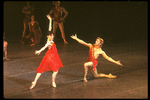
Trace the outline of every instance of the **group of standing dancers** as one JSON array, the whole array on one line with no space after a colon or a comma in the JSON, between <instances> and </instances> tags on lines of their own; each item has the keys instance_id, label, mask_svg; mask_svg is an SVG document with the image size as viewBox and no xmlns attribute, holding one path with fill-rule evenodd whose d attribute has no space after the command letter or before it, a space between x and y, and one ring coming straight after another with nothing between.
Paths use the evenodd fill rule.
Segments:
<instances>
[{"instance_id":1,"label":"group of standing dancers","mask_svg":"<svg viewBox=\"0 0 150 100\"><path fill-rule=\"evenodd\" d=\"M49 14L50 17L53 21L53 31L48 31L47 34L47 41L45 45L39 50L35 50L35 54L38 55L47 48L49 48L48 49L40 64L37 69L36 68L37 73L34 80L31 84L30 89L33 89L35 86L42 73L46 71L53 71L52 76L52 86L55 87L56 87L56 83L55 82L56 76L58 73L59 68L63 67L63 65L57 51L56 45L54 41L54 38L57 26L59 26L60 30L61 30L62 38L64 39L64 43L67 44L69 43L65 40L64 28L63 26L63 22L68 13L64 8L59 6L60 4L59 0L58 2L54 1L53 3L55 6L56 7L52 9ZM71 38L75 40L81 44L85 46L89 47L89 55L85 63L84 64L84 76L83 78L84 82L87 82L86 75L87 77L88 70L90 70L94 77L103 77L112 78L116 78L116 76L111 74L106 75L106 74L101 73L99 74L97 73L97 69L96 67L98 63L97 58L98 60L99 55L101 55L106 59L111 62L121 66L123 65L118 61L113 60L111 57L107 56L105 52L102 50L102 46L104 42L104 40L98 36L94 44L84 42L84 41L78 38L76 34L74 35L72 35ZM34 16L32 16L31 19L32 19L31 22L27 23L29 24L29 30L34 30L30 28L30 27L35 25L35 27L37 27L39 31L39 34L37 37L32 37L32 34L31 34L26 37L31 37L32 41L36 41L36 38L38 37L38 39L41 38L42 34L40 28L39 26L38 28L38 22L34 21ZM25 28L26 29L27 20L28 19L24 20L24 30ZM62 12L66 13L65 14L64 18L60 17ZM23 32L22 38L23 37L25 36L25 30ZM33 42L32 46L33 45L39 42ZM31 9L29 5L28 5L31 11L33 10L33 8ZM54 15L53 16L50 14L54 13ZM31 12L28 14L27 15L31 14ZM27 10L26 14L28 12ZM28 18L30 17L25 17ZM36 31L35 29L34 31ZM24 9L25 11L25 8Z\"/></svg>"}]
</instances>

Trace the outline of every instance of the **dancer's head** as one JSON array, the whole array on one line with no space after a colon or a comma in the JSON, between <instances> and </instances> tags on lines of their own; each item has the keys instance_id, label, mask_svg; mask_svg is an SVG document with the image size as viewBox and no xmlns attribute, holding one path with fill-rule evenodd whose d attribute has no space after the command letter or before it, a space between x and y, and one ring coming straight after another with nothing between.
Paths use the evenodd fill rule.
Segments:
<instances>
[{"instance_id":1,"label":"dancer's head","mask_svg":"<svg viewBox=\"0 0 150 100\"><path fill-rule=\"evenodd\" d=\"M104 42L104 40L102 38L98 37L97 38L95 42L96 47L97 46L102 47L102 45Z\"/></svg>"},{"instance_id":2,"label":"dancer's head","mask_svg":"<svg viewBox=\"0 0 150 100\"><path fill-rule=\"evenodd\" d=\"M53 1L53 3L56 7L60 6L60 1Z\"/></svg>"},{"instance_id":3,"label":"dancer's head","mask_svg":"<svg viewBox=\"0 0 150 100\"><path fill-rule=\"evenodd\" d=\"M27 6L30 6L30 2L28 0L27 2Z\"/></svg>"},{"instance_id":4,"label":"dancer's head","mask_svg":"<svg viewBox=\"0 0 150 100\"><path fill-rule=\"evenodd\" d=\"M47 34L47 40L49 41L53 41L54 37L54 33L52 31L48 31Z\"/></svg>"},{"instance_id":5,"label":"dancer's head","mask_svg":"<svg viewBox=\"0 0 150 100\"><path fill-rule=\"evenodd\" d=\"M31 15L31 20L34 21L35 20L35 16L33 15Z\"/></svg>"}]
</instances>

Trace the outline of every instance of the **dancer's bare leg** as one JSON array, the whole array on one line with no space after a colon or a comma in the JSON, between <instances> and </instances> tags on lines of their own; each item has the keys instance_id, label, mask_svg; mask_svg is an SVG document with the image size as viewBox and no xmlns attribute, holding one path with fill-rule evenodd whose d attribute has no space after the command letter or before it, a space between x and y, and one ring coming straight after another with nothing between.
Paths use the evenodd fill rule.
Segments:
<instances>
[{"instance_id":1,"label":"dancer's bare leg","mask_svg":"<svg viewBox=\"0 0 150 100\"><path fill-rule=\"evenodd\" d=\"M52 77L52 86L55 87L56 87L56 82L55 84L56 75L58 74L58 70L57 72L53 72Z\"/></svg>"},{"instance_id":2,"label":"dancer's bare leg","mask_svg":"<svg viewBox=\"0 0 150 100\"><path fill-rule=\"evenodd\" d=\"M87 77L88 70L88 66L93 66L93 63L91 62L87 62L85 63L84 64L84 79L83 77L84 82L87 82L86 75Z\"/></svg>"},{"instance_id":3,"label":"dancer's bare leg","mask_svg":"<svg viewBox=\"0 0 150 100\"><path fill-rule=\"evenodd\" d=\"M117 76L110 74L109 75L101 73L99 74L97 73L97 69L95 67L95 72L91 66L89 69L95 78L96 77L103 77L112 78L116 78Z\"/></svg>"},{"instance_id":4,"label":"dancer's bare leg","mask_svg":"<svg viewBox=\"0 0 150 100\"><path fill-rule=\"evenodd\" d=\"M97 76L99 77L103 77L112 78L116 78L117 76L111 74L111 73L108 75L102 73Z\"/></svg>"},{"instance_id":5,"label":"dancer's bare leg","mask_svg":"<svg viewBox=\"0 0 150 100\"><path fill-rule=\"evenodd\" d=\"M63 22L62 22L58 24L61 32L62 37L64 41L64 44L68 44L68 43L65 38L64 27Z\"/></svg>"},{"instance_id":6,"label":"dancer's bare leg","mask_svg":"<svg viewBox=\"0 0 150 100\"><path fill-rule=\"evenodd\" d=\"M25 37L27 27L27 23L24 23L24 29L22 35L22 37Z\"/></svg>"},{"instance_id":7,"label":"dancer's bare leg","mask_svg":"<svg viewBox=\"0 0 150 100\"><path fill-rule=\"evenodd\" d=\"M53 21L53 30L54 36L55 36L58 25L57 22Z\"/></svg>"},{"instance_id":8,"label":"dancer's bare leg","mask_svg":"<svg viewBox=\"0 0 150 100\"><path fill-rule=\"evenodd\" d=\"M34 81L33 80L31 87L30 85L30 89L34 88L37 82L37 81L41 75L41 73L37 73L35 78Z\"/></svg>"},{"instance_id":9,"label":"dancer's bare leg","mask_svg":"<svg viewBox=\"0 0 150 100\"><path fill-rule=\"evenodd\" d=\"M7 48L8 44L5 40L3 45L4 47L3 48L4 54L5 56L3 60L11 60L7 58Z\"/></svg>"}]
</instances>

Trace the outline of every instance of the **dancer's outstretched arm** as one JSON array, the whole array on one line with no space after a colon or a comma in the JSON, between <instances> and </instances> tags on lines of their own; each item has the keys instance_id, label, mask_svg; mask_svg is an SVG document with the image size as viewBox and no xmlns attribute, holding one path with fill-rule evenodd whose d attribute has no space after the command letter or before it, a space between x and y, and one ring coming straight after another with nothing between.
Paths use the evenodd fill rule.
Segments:
<instances>
[{"instance_id":1,"label":"dancer's outstretched arm","mask_svg":"<svg viewBox=\"0 0 150 100\"><path fill-rule=\"evenodd\" d=\"M50 44L50 42L47 42L44 47L43 46L40 50L36 50L35 53L36 54L38 55L47 48Z\"/></svg>"},{"instance_id":2,"label":"dancer's outstretched arm","mask_svg":"<svg viewBox=\"0 0 150 100\"><path fill-rule=\"evenodd\" d=\"M121 66L124 66L119 62L121 61L116 61L111 58L112 57L107 56L105 52L104 53L103 51L102 56L109 61Z\"/></svg>"},{"instance_id":3,"label":"dancer's outstretched arm","mask_svg":"<svg viewBox=\"0 0 150 100\"><path fill-rule=\"evenodd\" d=\"M81 44L86 46L91 47L92 44L84 42L84 41L78 38L77 37L76 33L75 35L72 35L71 38L75 40Z\"/></svg>"}]
</instances>

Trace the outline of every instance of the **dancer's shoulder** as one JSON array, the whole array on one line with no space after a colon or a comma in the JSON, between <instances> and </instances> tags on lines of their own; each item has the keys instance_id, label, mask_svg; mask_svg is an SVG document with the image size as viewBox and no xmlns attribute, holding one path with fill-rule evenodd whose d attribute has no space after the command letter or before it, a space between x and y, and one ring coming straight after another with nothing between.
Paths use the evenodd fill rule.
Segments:
<instances>
[{"instance_id":1,"label":"dancer's shoulder","mask_svg":"<svg viewBox=\"0 0 150 100\"><path fill-rule=\"evenodd\" d=\"M102 50L102 48L99 48L100 55L101 54L105 54L105 51Z\"/></svg>"}]
</instances>

